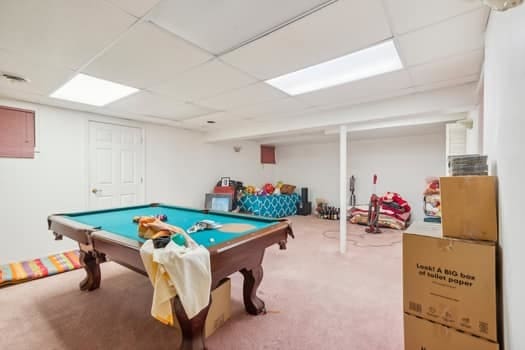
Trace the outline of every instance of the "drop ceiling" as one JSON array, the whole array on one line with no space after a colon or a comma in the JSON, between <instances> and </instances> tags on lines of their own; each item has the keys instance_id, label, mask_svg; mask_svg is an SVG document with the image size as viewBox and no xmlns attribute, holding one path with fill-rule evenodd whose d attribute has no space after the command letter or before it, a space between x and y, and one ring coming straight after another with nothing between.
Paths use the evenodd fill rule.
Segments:
<instances>
[{"instance_id":1,"label":"drop ceiling","mask_svg":"<svg viewBox=\"0 0 525 350\"><path fill-rule=\"evenodd\" d=\"M31 80L30 84L12 84L0 80L0 96L33 102L164 124L199 131L210 135L233 128L254 130L261 126L268 130L285 122L292 128L300 129L305 115L317 115L321 123L327 110L341 110L365 103L371 106L386 99L476 83L479 79L484 56L484 34L489 11L476 0L337 0L266 1L250 0L48 0L1 0L0 5L0 71L23 76ZM353 52L393 38L404 65L402 70L292 97L266 84L265 80ZM48 95L73 77L78 72L138 88L142 91L101 108L51 99Z\"/></svg>"}]
</instances>

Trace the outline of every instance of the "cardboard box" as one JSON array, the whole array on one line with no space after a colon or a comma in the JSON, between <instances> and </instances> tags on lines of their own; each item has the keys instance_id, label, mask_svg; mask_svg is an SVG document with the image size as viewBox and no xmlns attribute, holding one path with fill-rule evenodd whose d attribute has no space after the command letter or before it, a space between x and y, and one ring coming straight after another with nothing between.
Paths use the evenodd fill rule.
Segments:
<instances>
[{"instance_id":1,"label":"cardboard box","mask_svg":"<svg viewBox=\"0 0 525 350\"><path fill-rule=\"evenodd\" d=\"M441 177L440 181L443 236L448 237L477 240L497 241L498 235L496 177L492 176L455 176L451 177Z\"/></svg>"},{"instance_id":2,"label":"cardboard box","mask_svg":"<svg viewBox=\"0 0 525 350\"><path fill-rule=\"evenodd\" d=\"M472 241L445 238L441 238L439 232L434 229L423 232L413 232L414 228L410 227L403 236L403 266L404 312L452 327L490 340L497 341L497 310L496 287L496 246L494 242Z\"/></svg>"},{"instance_id":3,"label":"cardboard box","mask_svg":"<svg viewBox=\"0 0 525 350\"><path fill-rule=\"evenodd\" d=\"M218 287L211 292L212 300L205 324L205 336L206 338L210 336L228 320L231 316L231 283L230 279L225 279ZM175 317L174 323L174 327L181 329Z\"/></svg>"},{"instance_id":4,"label":"cardboard box","mask_svg":"<svg viewBox=\"0 0 525 350\"><path fill-rule=\"evenodd\" d=\"M205 327L205 336L209 337L228 320L231 316L231 282L229 278L220 285L220 286L213 290L211 294L212 298L212 302L207 316Z\"/></svg>"},{"instance_id":5,"label":"cardboard box","mask_svg":"<svg viewBox=\"0 0 525 350\"><path fill-rule=\"evenodd\" d=\"M455 329L406 314L405 313L404 320L405 350L495 350L499 350L499 345L493 342L455 330Z\"/></svg>"}]
</instances>

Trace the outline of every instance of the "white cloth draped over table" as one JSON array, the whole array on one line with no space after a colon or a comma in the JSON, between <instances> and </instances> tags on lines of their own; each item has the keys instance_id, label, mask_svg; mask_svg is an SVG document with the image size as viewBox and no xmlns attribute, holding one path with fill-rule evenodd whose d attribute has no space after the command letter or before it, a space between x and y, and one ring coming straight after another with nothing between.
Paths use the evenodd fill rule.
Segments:
<instances>
[{"instance_id":1,"label":"white cloth draped over table","mask_svg":"<svg viewBox=\"0 0 525 350\"><path fill-rule=\"evenodd\" d=\"M140 254L151 282L154 288L154 292L151 312L152 316L164 324L173 325L174 321L171 306L171 299L178 295L189 320L195 316L209 304L211 284L211 272L209 251L205 247L189 248L180 246L171 241L163 248L154 248L152 240L147 240L141 248Z\"/></svg>"}]
</instances>

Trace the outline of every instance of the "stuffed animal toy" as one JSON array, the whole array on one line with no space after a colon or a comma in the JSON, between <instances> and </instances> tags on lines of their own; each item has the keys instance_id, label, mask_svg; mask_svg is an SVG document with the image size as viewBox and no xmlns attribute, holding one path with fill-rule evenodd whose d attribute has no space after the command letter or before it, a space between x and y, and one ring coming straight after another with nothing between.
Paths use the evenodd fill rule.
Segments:
<instances>
[{"instance_id":1,"label":"stuffed animal toy","mask_svg":"<svg viewBox=\"0 0 525 350\"><path fill-rule=\"evenodd\" d=\"M441 212L440 195L428 195L426 196L425 197L425 215L430 216L435 216L439 217L441 216Z\"/></svg>"},{"instance_id":2,"label":"stuffed animal toy","mask_svg":"<svg viewBox=\"0 0 525 350\"><path fill-rule=\"evenodd\" d=\"M429 195L438 194L440 193L440 188L439 179L435 178L428 178L427 180L427 184L426 188L424 192L425 195Z\"/></svg>"},{"instance_id":3,"label":"stuffed animal toy","mask_svg":"<svg viewBox=\"0 0 525 350\"><path fill-rule=\"evenodd\" d=\"M266 183L263 187L264 192L269 195L273 194L275 189L273 185L273 184L270 183Z\"/></svg>"},{"instance_id":4,"label":"stuffed animal toy","mask_svg":"<svg viewBox=\"0 0 525 350\"><path fill-rule=\"evenodd\" d=\"M249 195L254 195L256 191L256 190L255 186L250 185L245 188L245 193Z\"/></svg>"},{"instance_id":5,"label":"stuffed animal toy","mask_svg":"<svg viewBox=\"0 0 525 350\"><path fill-rule=\"evenodd\" d=\"M290 194L294 193L296 186L287 184L283 184L280 188L281 195L282 194Z\"/></svg>"}]
</instances>

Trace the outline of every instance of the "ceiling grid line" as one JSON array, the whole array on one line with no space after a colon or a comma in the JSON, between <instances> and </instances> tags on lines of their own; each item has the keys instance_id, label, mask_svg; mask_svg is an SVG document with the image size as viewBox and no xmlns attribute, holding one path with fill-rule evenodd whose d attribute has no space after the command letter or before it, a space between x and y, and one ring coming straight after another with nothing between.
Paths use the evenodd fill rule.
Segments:
<instances>
[{"instance_id":1,"label":"ceiling grid line","mask_svg":"<svg viewBox=\"0 0 525 350\"><path fill-rule=\"evenodd\" d=\"M390 12L385 0L381 0L382 5L384 13L386 17L388 24L389 27L392 34L392 39L404 68L406 69L407 65L407 61L405 57L404 53L400 48L400 44L396 34L394 30L393 22L391 13ZM409 76L409 78L412 84L414 83L413 80L412 76L410 72L408 72Z\"/></svg>"},{"instance_id":2,"label":"ceiling grid line","mask_svg":"<svg viewBox=\"0 0 525 350\"><path fill-rule=\"evenodd\" d=\"M0 96L121 117L166 120L186 128L210 131L210 138L218 129L235 127L246 132L257 125L264 125L265 129L278 129L282 122L296 129L306 116L318 115L321 120L325 110L345 110L366 104L378 107L386 99L455 87L476 82L482 74L483 50L483 36L486 29L486 10L481 4L462 0L441 0L425 4L418 0L371 0L364 2L353 0L310 0L293 4L270 0L263 2L247 0L236 3L209 3L205 0L98 0L85 3L81 0L50 0L49 18L56 12L54 25L44 31L36 14L28 15L22 2L7 0L0 3L0 47L0 71L8 71L28 78L33 82L23 85L9 85L0 80ZM404 68L397 71L291 97L266 84L266 80L334 59L392 38ZM74 74L80 72L141 89L138 93L101 108L96 108L49 98L49 90L59 88ZM100 24L87 25L79 16L84 12L102 20ZM45 51L35 39L49 32L60 39L48 38ZM158 24L159 10L165 21L177 21L175 28ZM31 38L26 47L21 47L13 37L21 36ZM226 49L218 51L209 49L216 39ZM13 26L18 15L28 19L14 30ZM218 120L216 125L206 126L207 117ZM171 13L160 7L170 3ZM188 18L182 27L177 23ZM71 28L71 35L63 29ZM75 37L85 41L74 42ZM65 55L62 60L56 53Z\"/></svg>"},{"instance_id":3,"label":"ceiling grid line","mask_svg":"<svg viewBox=\"0 0 525 350\"><path fill-rule=\"evenodd\" d=\"M462 16L466 15L473 12L479 11L483 7L481 3L475 8L471 9L461 12L455 14L451 16L438 20L413 28L409 30L398 33L393 32L394 35L401 36L405 35L412 32L415 32L426 29L426 28L441 24ZM389 7L386 1L388 0L381 0L385 3L385 7L388 11ZM462 1L477 1L475 0L459 0Z\"/></svg>"},{"instance_id":4,"label":"ceiling grid line","mask_svg":"<svg viewBox=\"0 0 525 350\"><path fill-rule=\"evenodd\" d=\"M271 34L286 27L287 26L296 22L318 11L339 1L340 0L329 0L325 2L296 16L260 34L259 34L254 37L242 42L235 46L231 48L217 54L217 57L220 57L230 52L234 51Z\"/></svg>"}]
</instances>

